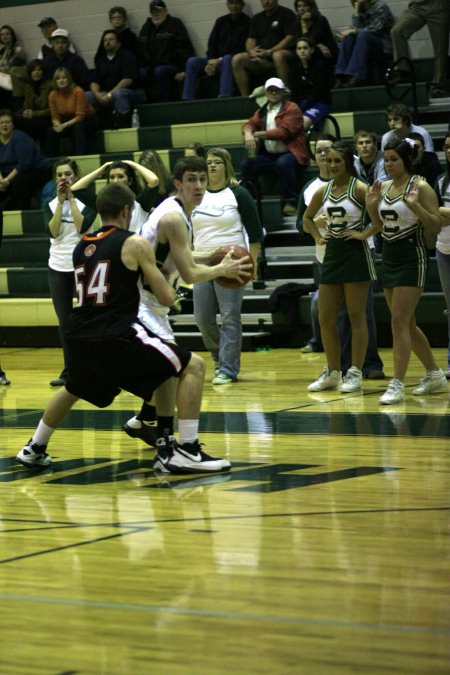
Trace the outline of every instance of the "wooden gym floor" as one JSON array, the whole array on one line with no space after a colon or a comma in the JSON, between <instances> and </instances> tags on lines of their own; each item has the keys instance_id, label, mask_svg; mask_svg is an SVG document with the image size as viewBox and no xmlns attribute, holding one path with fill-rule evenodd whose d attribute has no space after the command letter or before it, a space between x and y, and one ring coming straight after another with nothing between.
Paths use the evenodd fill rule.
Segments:
<instances>
[{"instance_id":1,"label":"wooden gym floor","mask_svg":"<svg viewBox=\"0 0 450 675\"><path fill-rule=\"evenodd\" d=\"M209 359L200 434L208 452L232 459L232 471L224 475L158 478L151 472L152 449L122 433L121 426L140 404L124 392L107 411L79 403L48 446L55 460L51 469L32 473L14 462L14 455L31 435L52 392L47 382L60 373L61 352L49 349L3 349L0 360L13 384L0 388L0 637L0 675L95 675L260 673L280 674L391 673L450 674L450 425L448 392L417 398L410 393L422 371L413 359L408 374L406 403L383 408L377 404L385 383L366 380L362 394L307 393L306 385L318 376L324 364L323 354L301 354L298 349L243 353L241 378L238 384L214 387ZM392 352L382 349L386 374L392 373ZM440 365L446 366L446 350L436 350Z\"/></svg>"}]
</instances>

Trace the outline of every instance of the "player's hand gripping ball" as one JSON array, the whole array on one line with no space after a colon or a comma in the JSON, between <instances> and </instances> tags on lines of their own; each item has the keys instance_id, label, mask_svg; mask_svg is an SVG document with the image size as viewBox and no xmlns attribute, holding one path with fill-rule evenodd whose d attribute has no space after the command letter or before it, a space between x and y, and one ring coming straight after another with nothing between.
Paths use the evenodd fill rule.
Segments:
<instances>
[{"instance_id":1,"label":"player's hand gripping ball","mask_svg":"<svg viewBox=\"0 0 450 675\"><path fill-rule=\"evenodd\" d=\"M229 251L233 249L232 259L237 260L247 256L250 258L246 263L252 266L245 270L251 276L246 276L241 279L222 276L216 279L217 282L224 287L229 288L238 288L243 286L251 280L254 268L254 262L249 251L240 246L234 245L227 245L221 247L212 254L209 261L209 266L214 266L220 263Z\"/></svg>"}]
</instances>

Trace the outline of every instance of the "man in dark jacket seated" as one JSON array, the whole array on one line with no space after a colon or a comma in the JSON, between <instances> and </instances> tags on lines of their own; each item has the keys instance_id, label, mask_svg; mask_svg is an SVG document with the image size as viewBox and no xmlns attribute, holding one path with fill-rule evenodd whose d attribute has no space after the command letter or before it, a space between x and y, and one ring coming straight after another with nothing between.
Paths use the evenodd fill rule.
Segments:
<instances>
[{"instance_id":1,"label":"man in dark jacket seated","mask_svg":"<svg viewBox=\"0 0 450 675\"><path fill-rule=\"evenodd\" d=\"M180 19L169 14L164 0L151 0L150 5L150 16L141 29L139 36L141 57L146 67L140 70L140 75L144 85L151 85L153 97L160 102L172 100L175 98L174 89L174 83L182 82L185 76L184 69L187 59L195 55L195 51L186 28Z\"/></svg>"}]
</instances>

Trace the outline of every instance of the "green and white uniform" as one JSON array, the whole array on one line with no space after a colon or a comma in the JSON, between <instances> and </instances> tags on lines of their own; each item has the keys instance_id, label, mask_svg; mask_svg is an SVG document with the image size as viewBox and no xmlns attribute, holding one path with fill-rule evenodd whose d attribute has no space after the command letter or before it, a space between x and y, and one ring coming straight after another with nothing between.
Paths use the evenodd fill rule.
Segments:
<instances>
[{"instance_id":1,"label":"green and white uniform","mask_svg":"<svg viewBox=\"0 0 450 675\"><path fill-rule=\"evenodd\" d=\"M323 209L327 216L327 231L330 236L328 240L321 275L321 284L329 284L352 283L376 279L376 273L368 242L354 239L343 239L338 235L345 230L355 229L359 231L363 231L364 204L359 201L356 194L357 179L352 177L348 185L347 190L338 196L334 196L331 192L335 181L330 181L326 188L323 198Z\"/></svg>"},{"instance_id":2,"label":"green and white uniform","mask_svg":"<svg viewBox=\"0 0 450 675\"><path fill-rule=\"evenodd\" d=\"M389 191L392 185L392 181L388 182L383 191L382 196L378 209L380 218L383 224L382 235L383 239L382 264L382 279L383 287L388 288L403 286L424 287L426 282L426 276L428 265L428 253L422 225L415 214L405 201L405 196L409 190L413 181L417 180L417 176L411 176L407 183L403 192L394 197L389 197Z\"/></svg>"}]
</instances>

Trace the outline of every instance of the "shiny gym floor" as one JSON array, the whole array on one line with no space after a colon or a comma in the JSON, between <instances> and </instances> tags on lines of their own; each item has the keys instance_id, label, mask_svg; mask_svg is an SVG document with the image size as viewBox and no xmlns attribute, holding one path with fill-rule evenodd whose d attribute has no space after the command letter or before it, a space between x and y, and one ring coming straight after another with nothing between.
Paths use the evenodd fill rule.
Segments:
<instances>
[{"instance_id":1,"label":"shiny gym floor","mask_svg":"<svg viewBox=\"0 0 450 675\"><path fill-rule=\"evenodd\" d=\"M54 390L47 383L61 371L61 351L53 349L2 349L0 357L12 385L0 387L0 645L0 675L101 675L258 673L283 674L397 673L432 675L450 673L450 424L448 391L421 398L410 394L422 372L413 358L408 372L406 402L391 407L377 404L387 382L365 381L363 391L345 395L334 392L308 393L305 388L324 368L324 355L285 349L244 353L239 383L212 386L212 365L208 358L200 437L210 455L230 457L232 470L221 475L157 477L151 469L153 450L121 432L122 425L140 405L130 394L122 393L108 410L98 410L80 401L51 440L52 468L38 472L28 470L14 462L14 455L29 438ZM388 377L392 372L392 350L381 350ZM435 350L441 367L446 366L446 350Z\"/></svg>"}]
</instances>

